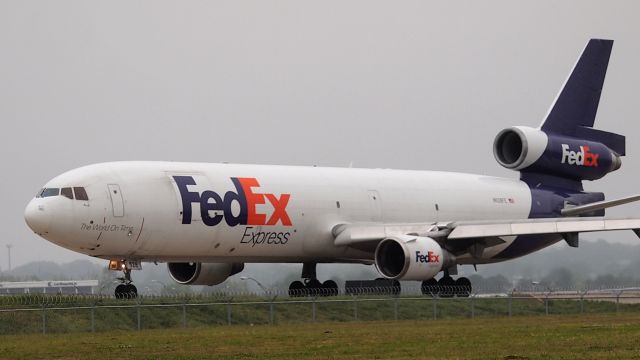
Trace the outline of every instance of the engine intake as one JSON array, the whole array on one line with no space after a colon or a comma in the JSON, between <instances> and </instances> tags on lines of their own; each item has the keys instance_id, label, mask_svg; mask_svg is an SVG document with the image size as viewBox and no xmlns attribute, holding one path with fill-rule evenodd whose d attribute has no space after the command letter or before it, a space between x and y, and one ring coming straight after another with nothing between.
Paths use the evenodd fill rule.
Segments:
<instances>
[{"instance_id":1,"label":"engine intake","mask_svg":"<svg viewBox=\"0 0 640 360\"><path fill-rule=\"evenodd\" d=\"M244 268L244 263L197 263L168 263L168 270L173 280L180 284L189 285L216 285L225 281L228 277L241 272Z\"/></svg>"},{"instance_id":2,"label":"engine intake","mask_svg":"<svg viewBox=\"0 0 640 360\"><path fill-rule=\"evenodd\" d=\"M447 268L455 263L455 257L447 251L442 248L436 241L427 237L413 236L400 236L392 237L382 240L378 245L375 252L375 260L376 266L381 275L389 279L408 280L427 280L436 276L443 268Z\"/></svg>"}]
</instances>

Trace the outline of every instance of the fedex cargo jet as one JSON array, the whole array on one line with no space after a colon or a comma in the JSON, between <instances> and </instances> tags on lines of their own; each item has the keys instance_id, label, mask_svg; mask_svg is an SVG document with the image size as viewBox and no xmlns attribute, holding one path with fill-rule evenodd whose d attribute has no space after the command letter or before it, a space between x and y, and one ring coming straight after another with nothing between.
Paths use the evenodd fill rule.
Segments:
<instances>
[{"instance_id":1,"label":"fedex cargo jet","mask_svg":"<svg viewBox=\"0 0 640 360\"><path fill-rule=\"evenodd\" d=\"M115 289L117 297L137 295L130 273L144 262L167 262L171 277L180 284L215 285L242 271L245 263L303 263L301 281L291 283L290 293L322 291L337 294L336 282L317 279L315 270L318 263L347 263L374 264L383 278L422 281L423 292L435 293L445 288L453 289L450 295L467 296L471 290L469 279L457 276L457 266L493 263L520 257L563 240L575 248L581 232L640 229L640 218L614 219L604 217L605 208L639 200L640 195L608 201L602 192L584 192L582 181L594 181L619 168L625 152L625 136L594 129L594 122L613 41L594 39L588 43L540 127L516 126L499 131L492 150L499 165L520 172L519 180L449 172L165 162L119 162L95 164L71 170L49 181L25 209L25 221L36 234L58 245L94 257L110 260L110 269L123 271L122 284Z\"/></svg>"}]
</instances>

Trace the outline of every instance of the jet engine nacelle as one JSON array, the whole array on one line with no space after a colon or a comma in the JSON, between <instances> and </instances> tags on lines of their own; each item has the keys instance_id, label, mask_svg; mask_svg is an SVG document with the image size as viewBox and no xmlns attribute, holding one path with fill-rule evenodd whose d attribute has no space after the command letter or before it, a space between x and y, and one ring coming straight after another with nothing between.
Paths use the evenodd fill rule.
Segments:
<instances>
[{"instance_id":1,"label":"jet engine nacelle","mask_svg":"<svg viewBox=\"0 0 640 360\"><path fill-rule=\"evenodd\" d=\"M617 170L621 165L621 156L600 142L555 134L548 134L535 128L517 126L502 130L496 137L493 145L494 155L498 163L506 168L519 171L557 176L578 180L595 180L601 178L610 172Z\"/></svg>"},{"instance_id":2,"label":"jet engine nacelle","mask_svg":"<svg viewBox=\"0 0 640 360\"><path fill-rule=\"evenodd\" d=\"M380 274L389 279L408 280L427 280L436 276L441 270L454 264L455 260L454 256L444 249L434 240L428 237L403 235L384 239L378 245L375 252L375 263Z\"/></svg>"},{"instance_id":3,"label":"jet engine nacelle","mask_svg":"<svg viewBox=\"0 0 640 360\"><path fill-rule=\"evenodd\" d=\"M244 263L201 263L168 263L168 267L170 275L175 282L186 285L216 285L221 283L226 280L229 276L239 273L244 269Z\"/></svg>"}]
</instances>

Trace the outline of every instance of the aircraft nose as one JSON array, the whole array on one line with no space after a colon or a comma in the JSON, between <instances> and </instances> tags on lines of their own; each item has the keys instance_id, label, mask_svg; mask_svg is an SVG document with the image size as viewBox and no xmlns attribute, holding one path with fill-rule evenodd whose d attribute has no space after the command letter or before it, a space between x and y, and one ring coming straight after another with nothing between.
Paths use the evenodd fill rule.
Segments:
<instances>
[{"instance_id":1,"label":"aircraft nose","mask_svg":"<svg viewBox=\"0 0 640 360\"><path fill-rule=\"evenodd\" d=\"M51 214L46 210L44 205L38 202L37 199L32 199L25 209L25 220L27 224L36 234L41 235L46 234L49 230Z\"/></svg>"}]
</instances>

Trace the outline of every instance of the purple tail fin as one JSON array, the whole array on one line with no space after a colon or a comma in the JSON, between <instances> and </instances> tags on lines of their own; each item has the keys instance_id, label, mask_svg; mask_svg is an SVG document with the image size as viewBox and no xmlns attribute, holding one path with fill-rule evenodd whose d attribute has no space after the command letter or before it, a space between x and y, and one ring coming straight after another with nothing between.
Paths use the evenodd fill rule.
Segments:
<instances>
[{"instance_id":1,"label":"purple tail fin","mask_svg":"<svg viewBox=\"0 0 640 360\"><path fill-rule=\"evenodd\" d=\"M598 106L613 44L613 40L591 39L587 45L560 92L540 128L546 133L560 135L598 142L604 144L619 155L625 155L625 140L624 136L593 129Z\"/></svg>"}]
</instances>

